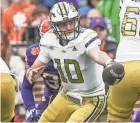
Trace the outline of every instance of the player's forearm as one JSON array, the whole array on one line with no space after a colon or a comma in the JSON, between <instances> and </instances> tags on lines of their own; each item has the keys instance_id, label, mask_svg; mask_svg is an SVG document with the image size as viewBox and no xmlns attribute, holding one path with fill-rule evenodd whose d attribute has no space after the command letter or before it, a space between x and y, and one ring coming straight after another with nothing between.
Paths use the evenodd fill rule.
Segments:
<instances>
[{"instance_id":1,"label":"player's forearm","mask_svg":"<svg viewBox=\"0 0 140 123\"><path fill-rule=\"evenodd\" d=\"M102 51L99 51L99 57L97 57L98 59L97 58L97 63L102 64L100 65L106 66L108 63L109 62L112 60L108 55L108 54Z\"/></svg>"},{"instance_id":2,"label":"player's forearm","mask_svg":"<svg viewBox=\"0 0 140 123\"><path fill-rule=\"evenodd\" d=\"M33 64L28 70L27 68L26 74L28 79L28 74L29 74L31 70L38 68L42 66L43 68L43 65L45 69L46 64L41 61L37 58Z\"/></svg>"},{"instance_id":3,"label":"player's forearm","mask_svg":"<svg viewBox=\"0 0 140 123\"><path fill-rule=\"evenodd\" d=\"M44 63L39 59L37 58L31 67L32 69L37 68L42 66L46 66L46 63Z\"/></svg>"},{"instance_id":4,"label":"player's forearm","mask_svg":"<svg viewBox=\"0 0 140 123\"><path fill-rule=\"evenodd\" d=\"M112 60L107 54L107 53L104 52L97 48L92 48L94 49L89 50L89 56L97 63L101 65L106 66L107 63Z\"/></svg>"}]
</instances>

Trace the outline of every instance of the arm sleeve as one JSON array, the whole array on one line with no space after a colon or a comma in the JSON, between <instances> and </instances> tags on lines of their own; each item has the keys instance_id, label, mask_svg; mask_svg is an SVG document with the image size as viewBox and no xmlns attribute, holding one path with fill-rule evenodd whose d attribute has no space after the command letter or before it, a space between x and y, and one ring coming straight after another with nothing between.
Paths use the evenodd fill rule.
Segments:
<instances>
[{"instance_id":1,"label":"arm sleeve","mask_svg":"<svg viewBox=\"0 0 140 123\"><path fill-rule=\"evenodd\" d=\"M32 91L32 89L34 85L29 83L29 82L26 77L26 75L24 75L23 83L22 84L21 93L24 103L28 110L29 110L35 107L34 98Z\"/></svg>"}]
</instances>

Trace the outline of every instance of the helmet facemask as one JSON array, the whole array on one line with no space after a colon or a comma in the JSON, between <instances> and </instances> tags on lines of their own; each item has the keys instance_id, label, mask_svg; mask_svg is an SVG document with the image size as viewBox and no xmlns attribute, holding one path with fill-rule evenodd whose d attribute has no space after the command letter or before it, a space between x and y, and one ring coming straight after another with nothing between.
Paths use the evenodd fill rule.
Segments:
<instances>
[{"instance_id":1,"label":"helmet facemask","mask_svg":"<svg viewBox=\"0 0 140 123\"><path fill-rule=\"evenodd\" d=\"M51 24L53 29L54 35L55 33L57 37L61 40L63 40L61 41L67 43L65 44L66 46L68 42L77 38L80 32L80 31L79 16L75 17L71 19L66 20L62 22L53 23ZM72 30L73 32L72 33L68 33L64 31L61 30L59 25L64 24L62 23L68 22L66 21L71 22L71 21L75 24L72 26L74 26Z\"/></svg>"}]
</instances>

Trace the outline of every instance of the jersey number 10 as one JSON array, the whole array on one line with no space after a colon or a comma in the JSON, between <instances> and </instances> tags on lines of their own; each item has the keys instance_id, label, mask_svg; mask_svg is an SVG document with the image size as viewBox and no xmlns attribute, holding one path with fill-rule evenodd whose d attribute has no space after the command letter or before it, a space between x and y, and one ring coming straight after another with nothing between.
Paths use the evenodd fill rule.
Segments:
<instances>
[{"instance_id":1,"label":"jersey number 10","mask_svg":"<svg viewBox=\"0 0 140 123\"><path fill-rule=\"evenodd\" d=\"M139 15L140 13L140 11L138 7L127 7L124 17L121 27L121 29L122 35L129 36L135 36L136 34L137 26L137 22L136 18L132 18L128 17L129 12L130 13L133 13L137 15ZM126 24L128 24L128 23L132 24L131 27L131 29L129 30L126 29Z\"/></svg>"},{"instance_id":2,"label":"jersey number 10","mask_svg":"<svg viewBox=\"0 0 140 123\"><path fill-rule=\"evenodd\" d=\"M57 65L57 67L59 71L62 81L67 83L68 81L72 83L83 83L84 81L80 68L79 63L75 60L68 59L64 59L64 67L66 74L66 76L65 76L63 71L62 68L60 59L55 59L55 61ZM76 71L70 71L70 65L73 65L75 70ZM77 78L75 78L77 79L73 78L72 73L73 73L75 77L76 74Z\"/></svg>"}]
</instances>

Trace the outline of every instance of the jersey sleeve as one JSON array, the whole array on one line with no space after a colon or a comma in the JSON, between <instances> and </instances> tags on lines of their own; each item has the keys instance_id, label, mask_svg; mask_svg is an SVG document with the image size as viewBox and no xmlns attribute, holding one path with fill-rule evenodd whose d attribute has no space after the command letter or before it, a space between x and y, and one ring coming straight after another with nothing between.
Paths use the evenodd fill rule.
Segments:
<instances>
[{"instance_id":1,"label":"jersey sleeve","mask_svg":"<svg viewBox=\"0 0 140 123\"><path fill-rule=\"evenodd\" d=\"M46 42L45 44L46 38L44 37L42 37L40 41L40 52L37 59L38 59L42 62L44 63L48 63L51 59L49 53L49 46L47 46Z\"/></svg>"},{"instance_id":2,"label":"jersey sleeve","mask_svg":"<svg viewBox=\"0 0 140 123\"><path fill-rule=\"evenodd\" d=\"M90 30L87 30L84 34L84 38L83 36L84 41L84 45L86 49L86 53L88 54L88 51L92 48L96 46L99 46L101 43L101 41L97 35L98 34L94 31L89 29Z\"/></svg>"}]
</instances>

